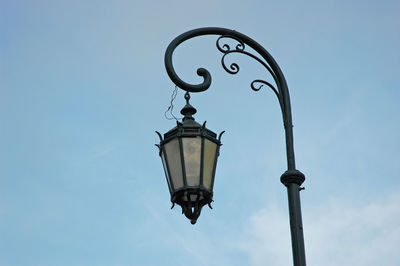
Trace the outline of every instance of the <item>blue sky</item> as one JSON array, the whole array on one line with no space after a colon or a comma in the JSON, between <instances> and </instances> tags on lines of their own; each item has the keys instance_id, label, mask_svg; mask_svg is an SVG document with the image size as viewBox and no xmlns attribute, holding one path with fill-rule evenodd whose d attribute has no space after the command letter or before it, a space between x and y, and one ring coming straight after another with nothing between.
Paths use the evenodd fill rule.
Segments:
<instances>
[{"instance_id":1,"label":"blue sky","mask_svg":"<svg viewBox=\"0 0 400 266\"><path fill-rule=\"evenodd\" d=\"M220 55L215 47L216 36L198 38L182 45L175 53L174 63L179 74L188 82L201 82L194 72L199 66L208 68L213 76L211 88L204 93L193 94L191 102L197 109L196 119L217 132L225 130L215 181L213 210L205 208L196 225L192 226L177 208L170 210L169 193L156 147L158 139L154 131L165 132L175 125L164 118L174 86L165 72L163 58L166 47L175 36L197 27L214 26L235 29L255 39L272 54L285 74L291 95L297 168L306 175L305 190L301 193L307 258L308 265L397 266L400 262L397 244L400 237L400 174L399 154L400 46L400 4L396 1L177 1L14 1L2 0L0 6L0 266L161 265L277 265L291 265L291 251L286 192L278 177L286 170L284 134L279 106L272 92L266 89L254 93L249 86L252 79L270 78L257 62L240 56L231 60L240 64L240 73L234 76L225 73L220 64ZM175 103L175 116L184 104L183 92L179 91Z\"/></svg>"}]
</instances>

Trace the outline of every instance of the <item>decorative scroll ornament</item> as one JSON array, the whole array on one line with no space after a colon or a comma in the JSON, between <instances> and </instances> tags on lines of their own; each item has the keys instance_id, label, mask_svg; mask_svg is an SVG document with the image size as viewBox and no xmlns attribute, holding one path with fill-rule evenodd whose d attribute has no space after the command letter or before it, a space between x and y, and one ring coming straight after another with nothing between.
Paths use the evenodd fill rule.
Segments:
<instances>
[{"instance_id":1,"label":"decorative scroll ornament","mask_svg":"<svg viewBox=\"0 0 400 266\"><path fill-rule=\"evenodd\" d=\"M221 60L221 64L225 71L229 73L234 75L238 73L240 69L239 65L236 63L231 63L228 67L225 61L226 56L235 53L243 54L248 56L254 59L264 66L268 71L276 82L276 77L275 75L267 63L266 63L261 59L257 56L252 54L249 52L245 51L245 45L242 40L234 36L226 35L222 35L217 39L216 44L218 50L223 53ZM266 85L271 88L279 100L280 99L278 90L270 83L264 80L258 79L252 81L250 85L251 89L255 91L259 91L264 85ZM239 43L235 47L235 49L231 49L230 45L226 43L221 44L221 39L231 39L236 41ZM257 86L255 85L258 83L262 83Z\"/></svg>"},{"instance_id":2,"label":"decorative scroll ornament","mask_svg":"<svg viewBox=\"0 0 400 266\"><path fill-rule=\"evenodd\" d=\"M212 79L208 70L204 68L197 68L197 74L203 78L203 82L198 84L191 84L184 81L177 75L173 66L172 57L174 50L183 42L198 36L211 35L217 35L216 47L222 53L221 64L226 72L233 75L237 74L240 70L239 64L235 63L227 64L227 56L233 54L243 54L252 58L261 64L266 69L273 79L275 84L273 84L263 79L256 79L251 82L250 86L253 91L258 91L264 86L270 87L278 99L282 112L283 119L286 132L287 143L293 143L292 128L292 123L290 101L289 93L284 76L278 65L272 56L259 44L248 36L233 30L223 28L211 27L209 28L199 28L184 33L176 37L168 46L164 58L166 70L171 80L180 88L189 92L201 92L206 90L210 87ZM288 169L295 169L294 154L292 145L287 146ZM252 52L247 51L247 47L250 47Z\"/></svg>"},{"instance_id":3,"label":"decorative scroll ornament","mask_svg":"<svg viewBox=\"0 0 400 266\"><path fill-rule=\"evenodd\" d=\"M177 46L184 41L193 37L210 34L215 34L219 36L216 42L216 47L223 55L221 59L221 65L227 73L234 75L240 71L240 66L236 63L227 64L226 61L227 56L233 54L244 54L254 59L262 65L271 75L277 87L268 81L261 79L256 79L251 82L250 86L253 91L258 91L265 85L272 89L272 90L277 97L282 109L285 109L280 87L278 75L282 75L284 81L283 75L280 73L276 74L270 65L271 60L267 60L269 54L265 51L262 52L267 53L267 59L263 55L259 56L252 53L246 50L246 42L254 49L258 44L246 36L231 30L216 28L201 28L203 29L194 30L183 34L177 37L168 47L165 56L165 63L167 71L172 81L179 87L184 90L191 92L199 92L207 90L211 83L211 74L204 68L198 68L196 73L204 78L203 83L195 85L187 83L180 79L173 68L172 59L172 53ZM231 46L227 41L233 41L237 44ZM210 33L205 31L209 29ZM275 63L271 56L272 62ZM203 31L200 35L200 30Z\"/></svg>"}]
</instances>

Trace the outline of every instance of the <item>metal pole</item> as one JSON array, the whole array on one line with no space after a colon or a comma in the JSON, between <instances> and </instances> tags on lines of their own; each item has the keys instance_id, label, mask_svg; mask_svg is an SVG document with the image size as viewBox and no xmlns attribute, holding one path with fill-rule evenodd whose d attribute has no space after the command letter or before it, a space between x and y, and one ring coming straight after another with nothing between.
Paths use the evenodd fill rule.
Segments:
<instances>
[{"instance_id":1,"label":"metal pole","mask_svg":"<svg viewBox=\"0 0 400 266\"><path fill-rule=\"evenodd\" d=\"M305 179L304 175L295 168L295 161L293 141L293 131L291 111L289 91L283 74L273 57L259 44L248 36L233 30L222 28L211 27L195 29L184 33L175 38L168 46L164 58L166 70L170 78L177 86L186 91L191 92L201 92L207 90L211 84L211 76L208 70L201 68L197 69L197 74L203 77L203 82L199 84L190 84L182 80L175 72L172 62L172 56L175 49L179 44L187 40L198 36L209 35L220 35L216 43L217 48L223 55L221 62L224 69L231 74L237 74L239 71L239 66L235 63L226 66L224 59L226 55L233 53L240 53L251 57L263 65L273 78L276 86L264 80L255 80L251 83L251 87L254 91L258 91L261 87L265 85L271 88L277 96L282 112L285 131L287 163L288 169L281 177L281 182L287 187L291 235L292 243L293 262L294 266L305 266L306 264L303 231L299 191ZM237 42L236 47L230 47L227 43L221 44L220 42L226 38L233 40ZM245 50L246 45L255 50L259 56L253 54Z\"/></svg>"},{"instance_id":2,"label":"metal pole","mask_svg":"<svg viewBox=\"0 0 400 266\"><path fill-rule=\"evenodd\" d=\"M299 185L291 183L287 188L288 194L289 208L290 218L291 234L293 241L292 240L293 255L294 265L306 265L305 254L304 242L302 221L301 212L300 200L299 191Z\"/></svg>"}]
</instances>

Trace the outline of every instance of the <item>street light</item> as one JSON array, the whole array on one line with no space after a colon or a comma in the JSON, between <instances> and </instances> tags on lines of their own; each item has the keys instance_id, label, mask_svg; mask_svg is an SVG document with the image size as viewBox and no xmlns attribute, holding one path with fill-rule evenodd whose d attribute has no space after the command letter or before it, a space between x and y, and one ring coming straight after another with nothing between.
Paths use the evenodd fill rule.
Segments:
<instances>
[{"instance_id":1,"label":"street light","mask_svg":"<svg viewBox=\"0 0 400 266\"><path fill-rule=\"evenodd\" d=\"M220 139L216 139L216 134L196 123L192 117L196 110L189 104L189 92L195 93L207 90L211 84L211 76L208 70L199 67L197 74L203 78L203 82L199 84L190 84L183 81L176 73L172 63L172 56L176 47L183 42L192 38L205 35L215 35L219 36L216 42L217 49L223 54L221 61L223 69L231 74L237 74L240 69L238 64L234 63L227 66L225 62L225 57L230 54L244 54L254 59L264 66L272 77L276 86L269 82L261 79L257 79L251 82L250 86L255 92L265 85L272 89L278 99L281 108L285 132L287 163L287 170L282 175L280 180L287 188L292 246L293 262L295 266L306 266L302 219L300 203L300 195L301 185L305 180L304 175L296 169L293 142L293 130L289 91L283 74L273 57L259 44L248 36L233 30L222 28L210 27L195 29L184 33L175 38L169 45L166 51L164 60L167 73L175 85L187 92L185 96L188 104L180 111L184 115L183 123L178 123L177 127L164 134L164 141L157 131L161 141L159 147L171 195L171 201L182 206L182 210L193 224L200 214L201 207L212 202L212 186L220 143ZM203 174L195 174L193 186L189 186L188 171L185 167L187 164L186 160L194 160L196 157L196 163L189 167L196 168L196 173L203 171ZM213 164L211 183L210 187L204 184L204 169L206 159ZM213 151L206 155L204 141L208 140L214 146ZM185 154L184 141L197 144L192 146L190 154ZM227 39L237 42L236 46L232 48L227 42L222 42ZM253 54L246 49L246 45L253 49L258 54ZM172 184L176 180L181 180L180 186L176 187ZM168 160L175 156L174 162Z\"/></svg>"}]
</instances>

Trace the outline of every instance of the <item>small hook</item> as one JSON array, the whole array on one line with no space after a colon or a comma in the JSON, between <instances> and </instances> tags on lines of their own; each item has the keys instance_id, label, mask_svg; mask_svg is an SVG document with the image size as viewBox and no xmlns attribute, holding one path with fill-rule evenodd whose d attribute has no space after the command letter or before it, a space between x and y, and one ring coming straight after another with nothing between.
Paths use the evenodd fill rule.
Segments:
<instances>
[{"instance_id":1,"label":"small hook","mask_svg":"<svg viewBox=\"0 0 400 266\"><path fill-rule=\"evenodd\" d=\"M158 131L155 131L156 134L157 132L158 137L159 135L160 141L161 143L163 141L162 136Z\"/></svg>"},{"instance_id":2,"label":"small hook","mask_svg":"<svg viewBox=\"0 0 400 266\"><path fill-rule=\"evenodd\" d=\"M188 104L190 99L191 98L189 92L187 91L184 96L184 97L186 100Z\"/></svg>"},{"instance_id":3,"label":"small hook","mask_svg":"<svg viewBox=\"0 0 400 266\"><path fill-rule=\"evenodd\" d=\"M222 131L219 135L218 140L220 143L222 135L226 132L224 131Z\"/></svg>"}]
</instances>

